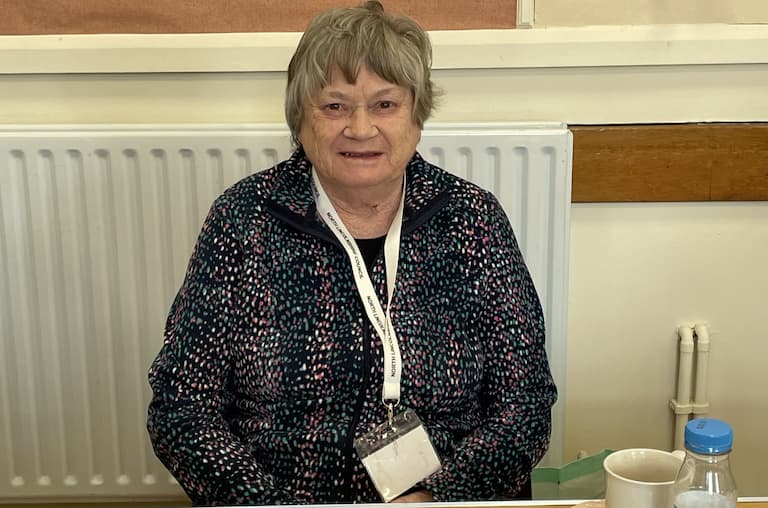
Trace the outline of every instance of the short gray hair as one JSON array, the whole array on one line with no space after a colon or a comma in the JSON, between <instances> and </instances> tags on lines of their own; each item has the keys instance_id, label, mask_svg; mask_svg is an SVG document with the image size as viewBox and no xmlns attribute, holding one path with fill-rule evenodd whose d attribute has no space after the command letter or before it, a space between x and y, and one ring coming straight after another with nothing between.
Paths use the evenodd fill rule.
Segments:
<instances>
[{"instance_id":1,"label":"short gray hair","mask_svg":"<svg viewBox=\"0 0 768 508\"><path fill-rule=\"evenodd\" d=\"M431 80L432 48L428 35L412 18L387 14L379 1L369 1L359 7L331 9L316 16L307 27L289 64L286 90L285 113L294 146L300 146L299 137L305 100L313 97L329 83L331 69L337 65L349 83L355 83L361 64L385 80L410 90L414 99L413 120L421 128L433 112L439 92Z\"/></svg>"}]
</instances>

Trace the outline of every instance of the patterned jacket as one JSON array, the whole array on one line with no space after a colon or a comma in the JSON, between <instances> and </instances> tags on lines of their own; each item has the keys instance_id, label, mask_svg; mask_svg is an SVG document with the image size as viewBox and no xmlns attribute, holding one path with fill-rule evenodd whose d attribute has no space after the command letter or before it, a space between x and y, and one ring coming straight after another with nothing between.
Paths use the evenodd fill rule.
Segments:
<instances>
[{"instance_id":1,"label":"patterned jacket","mask_svg":"<svg viewBox=\"0 0 768 508\"><path fill-rule=\"evenodd\" d=\"M182 286L170 309L163 346L148 373L154 396L149 408L148 429L156 454L196 504L287 504L373 502L381 500L353 448L353 440L387 419L381 399L383 356L381 342L365 315L345 251L317 215L311 191L311 164L300 149L289 160L239 181L216 199L202 228ZM421 483L437 500L450 501L512 497L549 446L551 407L557 396L545 353L544 322L538 297L504 211L492 194L429 163L416 154L409 163L398 274L392 304L392 320L397 333L403 362L401 407L414 409L425 425L444 466ZM383 254L373 264L371 278L382 302L386 298Z\"/></svg>"}]
</instances>

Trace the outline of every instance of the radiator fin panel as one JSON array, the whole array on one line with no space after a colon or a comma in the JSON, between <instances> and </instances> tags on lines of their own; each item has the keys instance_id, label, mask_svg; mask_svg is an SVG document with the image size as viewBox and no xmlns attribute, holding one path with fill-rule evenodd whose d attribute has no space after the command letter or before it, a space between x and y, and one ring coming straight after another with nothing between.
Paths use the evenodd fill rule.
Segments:
<instances>
[{"instance_id":1,"label":"radiator fin panel","mask_svg":"<svg viewBox=\"0 0 768 508\"><path fill-rule=\"evenodd\" d=\"M183 277L197 234L212 202L222 190L243 177L290 156L289 132L280 126L73 126L0 126L0 328L0 498L68 498L128 496L135 500L179 495L182 491L155 458L145 430L146 409L150 395L146 371L161 345L166 314ZM550 360L562 398L553 415L552 463L559 463L562 437L571 163L571 134L563 124L453 125L433 125L424 130L419 150L429 160L494 192L507 212L541 296L547 321Z\"/></svg>"}]
</instances>

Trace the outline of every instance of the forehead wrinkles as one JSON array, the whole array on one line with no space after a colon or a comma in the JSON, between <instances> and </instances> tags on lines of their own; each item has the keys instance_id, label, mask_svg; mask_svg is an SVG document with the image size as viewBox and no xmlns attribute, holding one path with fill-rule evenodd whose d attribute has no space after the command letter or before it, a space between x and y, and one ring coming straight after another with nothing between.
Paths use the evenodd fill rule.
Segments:
<instances>
[{"instance_id":1,"label":"forehead wrinkles","mask_svg":"<svg viewBox=\"0 0 768 508\"><path fill-rule=\"evenodd\" d=\"M372 93L368 94L366 98L371 99L376 99L387 96L393 96L399 99L405 96L405 91L395 86L390 86L377 90ZM337 99L347 101L353 101L357 94L355 93L348 93L342 90L334 89L330 87L320 91L319 96L324 98Z\"/></svg>"}]
</instances>

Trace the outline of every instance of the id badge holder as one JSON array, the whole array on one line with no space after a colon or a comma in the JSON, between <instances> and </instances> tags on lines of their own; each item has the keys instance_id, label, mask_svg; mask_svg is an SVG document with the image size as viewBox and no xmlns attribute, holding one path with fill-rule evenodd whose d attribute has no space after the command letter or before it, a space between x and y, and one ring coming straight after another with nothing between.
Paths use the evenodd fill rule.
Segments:
<instances>
[{"instance_id":1,"label":"id badge holder","mask_svg":"<svg viewBox=\"0 0 768 508\"><path fill-rule=\"evenodd\" d=\"M420 419L413 410L406 410L362 436L357 438L354 443L356 451L384 502L391 501L428 476L440 470L441 466L440 460Z\"/></svg>"}]
</instances>

